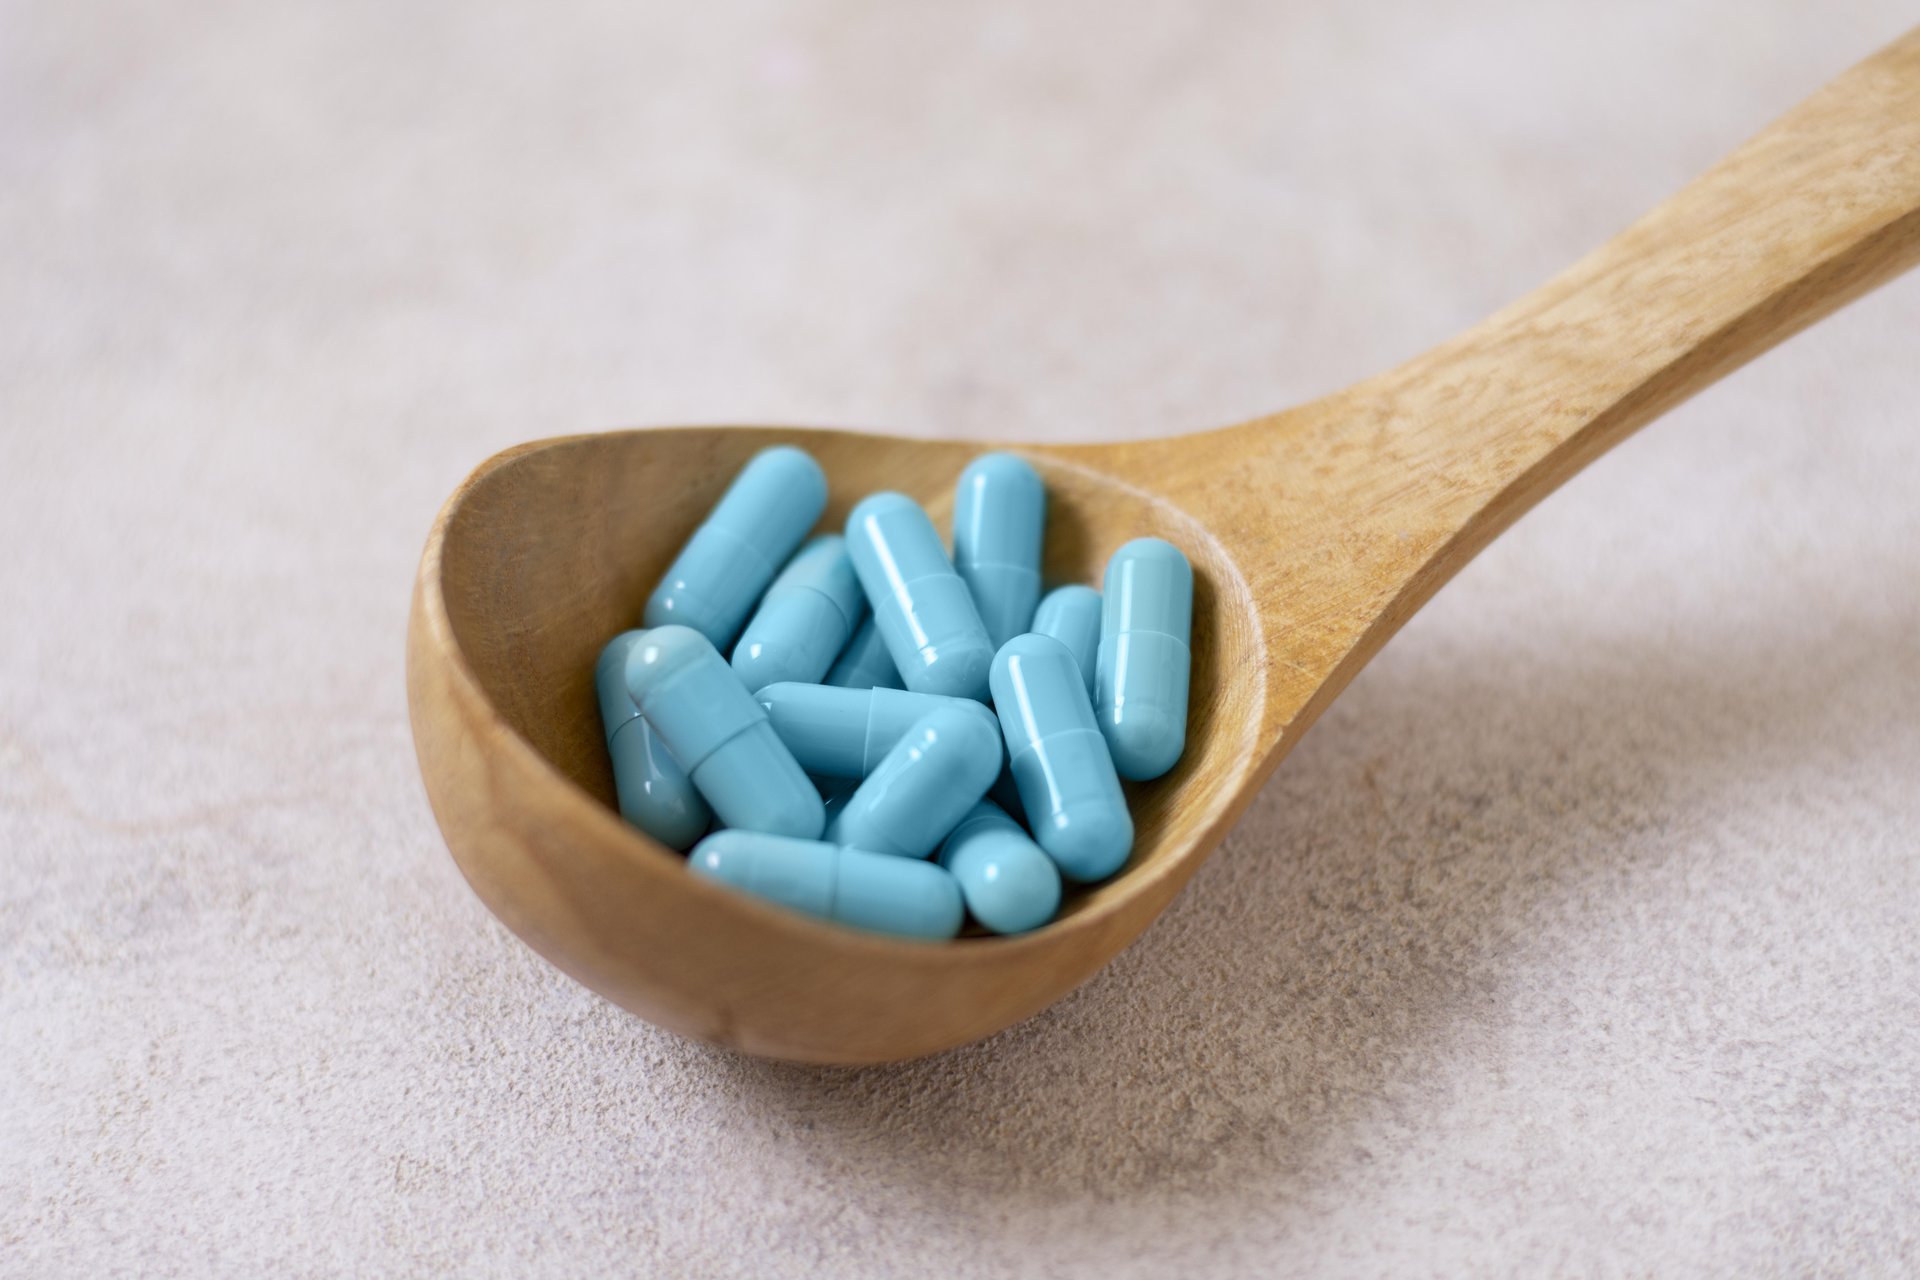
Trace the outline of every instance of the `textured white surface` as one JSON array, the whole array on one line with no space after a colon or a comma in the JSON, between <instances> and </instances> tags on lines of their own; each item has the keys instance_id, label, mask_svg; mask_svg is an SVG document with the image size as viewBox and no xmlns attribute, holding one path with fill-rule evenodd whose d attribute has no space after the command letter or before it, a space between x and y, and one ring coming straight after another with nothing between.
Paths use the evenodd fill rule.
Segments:
<instances>
[{"instance_id":1,"label":"textured white surface","mask_svg":"<svg viewBox=\"0 0 1920 1280\"><path fill-rule=\"evenodd\" d=\"M446 858L414 773L400 670L408 577L434 507L475 461L516 439L634 422L802 421L1008 437L1096 438L1216 425L1310 396L1412 354L1535 284L1911 20L1905 3L1371 4L756 4L122 4L10 0L0 7L0 943L0 1272L9 1276L377 1273L795 1275L1911 1274L1920 1264L1920 361L1920 279L1899 283L1775 353L1621 448L1520 524L1419 616L1313 731L1166 919L1073 999L991 1042L902 1069L826 1073L749 1061L657 1034L547 969L484 912Z\"/></svg>"}]
</instances>

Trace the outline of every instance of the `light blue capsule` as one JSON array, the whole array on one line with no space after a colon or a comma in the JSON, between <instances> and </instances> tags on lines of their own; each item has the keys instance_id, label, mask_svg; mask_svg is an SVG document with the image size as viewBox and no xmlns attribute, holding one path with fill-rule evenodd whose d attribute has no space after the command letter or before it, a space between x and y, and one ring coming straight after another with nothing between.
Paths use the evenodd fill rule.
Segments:
<instances>
[{"instance_id":1,"label":"light blue capsule","mask_svg":"<svg viewBox=\"0 0 1920 1280\"><path fill-rule=\"evenodd\" d=\"M1019 794L1034 837L1068 880L1085 883L1101 880L1121 869L1131 848L1133 829L1126 803L1105 742L1096 725L1080 671L1067 647L1052 638L1028 633L1010 640L997 654L990 677L995 706L1002 725Z\"/></svg>"},{"instance_id":2,"label":"light blue capsule","mask_svg":"<svg viewBox=\"0 0 1920 1280\"><path fill-rule=\"evenodd\" d=\"M1011 817L989 800L975 805L946 839L937 859L957 880L969 913L984 928L999 934L1017 934L1037 928L1055 918L1062 896L1061 877L1052 860Z\"/></svg>"},{"instance_id":3,"label":"light blue capsule","mask_svg":"<svg viewBox=\"0 0 1920 1280\"><path fill-rule=\"evenodd\" d=\"M709 836L694 849L688 863L694 873L800 912L861 930L909 938L933 940L953 938L963 922L964 908L960 890L952 875L930 862L889 856L820 842L726 829Z\"/></svg>"},{"instance_id":4,"label":"light blue capsule","mask_svg":"<svg viewBox=\"0 0 1920 1280\"><path fill-rule=\"evenodd\" d=\"M742 470L703 523L689 539L644 607L645 626L682 625L700 632L718 649L726 650L771 580L823 513L827 498L827 481L818 463L800 449L782 446L761 450Z\"/></svg>"},{"instance_id":5,"label":"light blue capsule","mask_svg":"<svg viewBox=\"0 0 1920 1280\"><path fill-rule=\"evenodd\" d=\"M766 686L755 695L777 735L808 773L832 777L863 778L875 769L887 753L915 723L939 707L966 704L968 700L879 688L868 690L784 683Z\"/></svg>"},{"instance_id":6,"label":"light blue capsule","mask_svg":"<svg viewBox=\"0 0 1920 1280\"><path fill-rule=\"evenodd\" d=\"M627 821L659 842L677 850L685 850L703 835L711 821L710 809L684 771L666 749L634 703L625 683L625 667L631 648L645 633L632 629L615 637L603 650L595 667L595 684L605 736L613 767L618 808Z\"/></svg>"},{"instance_id":7,"label":"light blue capsule","mask_svg":"<svg viewBox=\"0 0 1920 1280\"><path fill-rule=\"evenodd\" d=\"M1158 777L1174 766L1184 749L1191 663L1190 645L1193 581L1189 561L1175 546L1156 537L1130 541L1113 554L1106 568L1100 645L1096 664L1095 701L1099 724L1119 775L1136 781Z\"/></svg>"},{"instance_id":8,"label":"light blue capsule","mask_svg":"<svg viewBox=\"0 0 1920 1280\"><path fill-rule=\"evenodd\" d=\"M846 534L854 565L889 653L910 691L984 700L994 649L969 591L955 571L930 520L916 502L898 493L878 493L863 500L849 515Z\"/></svg>"},{"instance_id":9,"label":"light blue capsule","mask_svg":"<svg viewBox=\"0 0 1920 1280\"><path fill-rule=\"evenodd\" d=\"M817 682L825 675L866 612L867 604L841 535L827 534L814 537L798 552L775 579L735 646L730 664L749 690L780 681Z\"/></svg>"},{"instance_id":10,"label":"light blue capsule","mask_svg":"<svg viewBox=\"0 0 1920 1280\"><path fill-rule=\"evenodd\" d=\"M868 614L830 671L824 683L835 686L857 689L880 688L903 689L904 685L872 616Z\"/></svg>"},{"instance_id":11,"label":"light blue capsule","mask_svg":"<svg viewBox=\"0 0 1920 1280\"><path fill-rule=\"evenodd\" d=\"M873 852L913 858L927 858L981 797L999 774L1003 754L1001 733L994 715L979 703L959 700L933 710L909 728L836 813L825 834L829 841Z\"/></svg>"},{"instance_id":12,"label":"light blue capsule","mask_svg":"<svg viewBox=\"0 0 1920 1280\"><path fill-rule=\"evenodd\" d=\"M648 630L631 648L624 673L629 694L725 826L814 840L825 827L820 796L768 722L764 711L702 634L679 625Z\"/></svg>"},{"instance_id":13,"label":"light blue capsule","mask_svg":"<svg viewBox=\"0 0 1920 1280\"><path fill-rule=\"evenodd\" d=\"M1036 609L1031 628L1034 633L1051 636L1066 646L1083 672L1090 698L1093 694L1102 619L1102 597L1098 591L1082 585L1071 585L1058 588L1044 596Z\"/></svg>"},{"instance_id":14,"label":"light blue capsule","mask_svg":"<svg viewBox=\"0 0 1920 1280\"><path fill-rule=\"evenodd\" d=\"M991 453L977 458L964 470L958 482L953 519L954 568L968 588L995 649L1014 636L1029 630L1040 595L1040 569L1047 497L1040 477L1031 465L1013 454Z\"/></svg>"}]
</instances>

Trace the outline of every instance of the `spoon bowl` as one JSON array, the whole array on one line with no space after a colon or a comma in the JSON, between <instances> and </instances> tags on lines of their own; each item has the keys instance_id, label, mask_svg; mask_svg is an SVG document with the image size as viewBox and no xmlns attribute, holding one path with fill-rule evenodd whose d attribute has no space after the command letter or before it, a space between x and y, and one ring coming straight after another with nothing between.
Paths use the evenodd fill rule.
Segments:
<instances>
[{"instance_id":1,"label":"spoon bowl","mask_svg":"<svg viewBox=\"0 0 1920 1280\"><path fill-rule=\"evenodd\" d=\"M447 505L436 527L416 596L409 676L423 766L451 850L483 900L520 935L573 976L660 1025L753 1052L812 1060L868 1061L922 1054L986 1034L1043 1007L1096 970L1163 908L1210 846L1253 794L1245 778L1257 765L1264 683L1259 615L1226 550L1179 508L1061 456L1032 455L1050 490L1045 573L1050 580L1098 582L1108 552L1132 537L1155 533L1187 549L1195 569L1194 663L1189 748L1174 772L1152 783L1128 785L1139 837L1125 874L1067 897L1058 921L1033 935L929 946L852 932L770 907L687 874L682 859L620 821L592 686L593 661L606 638L626 628L688 534L754 452L773 443L794 443L816 456L830 477L829 528L869 491L894 487L922 501L939 524L949 517L955 479L980 446L826 431L718 428L620 432L560 439L514 448L482 464Z\"/></svg>"},{"instance_id":2,"label":"spoon bowl","mask_svg":"<svg viewBox=\"0 0 1920 1280\"><path fill-rule=\"evenodd\" d=\"M1138 833L1132 858L1112 881L1069 893L1057 921L1029 935L928 945L857 933L774 908L687 874L682 859L619 819L592 687L593 660L608 637L630 626L675 552L748 458L771 443L797 444L818 458L830 480L827 528L872 490L907 491L945 526L958 472L987 445L819 430L687 428L566 437L516 447L485 461L449 499L432 528L415 585L408 645L408 697L423 779L451 853L488 908L556 966L635 1013L680 1033L762 1055L816 1062L865 1063L917 1057L988 1035L1052 1003L1099 969L1164 909L1310 723L1414 610L1516 516L1637 426L1920 257L1920 32L1860 64L1586 260L1464 335L1395 370L1303 407L1212 433L1111 445L1018 447L1048 484L1047 579L1098 583L1107 555L1127 539L1157 534L1185 550L1196 573L1188 749L1168 776L1127 787Z\"/></svg>"}]
</instances>

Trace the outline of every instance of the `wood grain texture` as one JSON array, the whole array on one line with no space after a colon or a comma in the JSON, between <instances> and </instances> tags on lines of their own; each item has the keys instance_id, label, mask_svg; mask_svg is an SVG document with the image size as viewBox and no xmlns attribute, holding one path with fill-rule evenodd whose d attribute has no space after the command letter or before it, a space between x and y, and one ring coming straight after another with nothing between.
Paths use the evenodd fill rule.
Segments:
<instances>
[{"instance_id":1,"label":"wood grain texture","mask_svg":"<svg viewBox=\"0 0 1920 1280\"><path fill-rule=\"evenodd\" d=\"M1195 668L1188 754L1167 778L1130 788L1140 837L1120 877L1070 899L1060 921L1029 937L926 946L855 934L772 909L687 875L678 858L618 820L591 690L592 661L605 638L627 626L678 546L752 451L779 440L812 450L831 477L830 526L864 493L883 486L915 494L944 522L954 478L979 446L830 432L748 428L623 432L522 445L485 462L448 501L431 531L416 583L407 654L410 706L421 770L450 850L482 899L526 941L568 973L654 1023L749 1052L816 1062L873 1062L919 1056L992 1033L1056 1000L1108 961L1165 907L1311 722L1416 608L1518 515L1632 430L1920 257L1920 32L1854 68L1594 254L1473 330L1402 367L1306 406L1213 433L1128 444L1026 449L1050 485L1049 576L1093 582L1112 547L1154 533L1187 549L1196 570Z\"/></svg>"}]
</instances>

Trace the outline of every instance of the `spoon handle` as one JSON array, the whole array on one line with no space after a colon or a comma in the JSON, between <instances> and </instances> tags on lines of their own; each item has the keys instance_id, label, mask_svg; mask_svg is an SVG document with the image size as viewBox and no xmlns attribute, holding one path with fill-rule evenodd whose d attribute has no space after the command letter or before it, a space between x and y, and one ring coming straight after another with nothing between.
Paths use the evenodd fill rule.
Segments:
<instances>
[{"instance_id":1,"label":"spoon handle","mask_svg":"<svg viewBox=\"0 0 1920 1280\"><path fill-rule=\"evenodd\" d=\"M1830 83L1621 234L1531 294L1461 335L1395 369L1311 404L1216 432L1107 447L1099 463L1191 514L1221 545L1272 644L1263 730L1272 744L1298 734L1408 616L1520 514L1630 432L1805 326L1920 261L1920 29L1914 30Z\"/></svg>"},{"instance_id":2,"label":"spoon handle","mask_svg":"<svg viewBox=\"0 0 1920 1280\"><path fill-rule=\"evenodd\" d=\"M1606 244L1528 296L1424 356L1356 389L1355 403L1368 402L1405 465L1396 478L1396 500L1425 510L1399 509L1394 522L1473 534L1469 555L1531 505L1628 433L1815 321L1920 261L1920 27L1837 78ZM1415 495L1404 485L1410 473L1420 478ZM1259 434L1265 422L1236 429Z\"/></svg>"},{"instance_id":3,"label":"spoon handle","mask_svg":"<svg viewBox=\"0 0 1920 1280\"><path fill-rule=\"evenodd\" d=\"M1599 454L1642 425L1818 319L1920 261L1920 28L1840 76L1605 245L1533 293L1456 339L1386 376L1387 401L1414 411L1403 420L1406 431L1425 434L1420 463L1437 522L1459 528L1470 509L1496 503L1506 510L1486 538Z\"/></svg>"},{"instance_id":4,"label":"spoon handle","mask_svg":"<svg viewBox=\"0 0 1920 1280\"><path fill-rule=\"evenodd\" d=\"M1535 502L1631 432L1809 324L1920 262L1920 27L1835 79L1630 227L1544 285L1457 337L1397 368L1323 400L1203 436L1140 442L1117 451L1112 463L1218 524L1279 520L1302 531L1329 516L1355 537L1378 531L1394 538L1399 559L1435 587Z\"/></svg>"}]
</instances>

